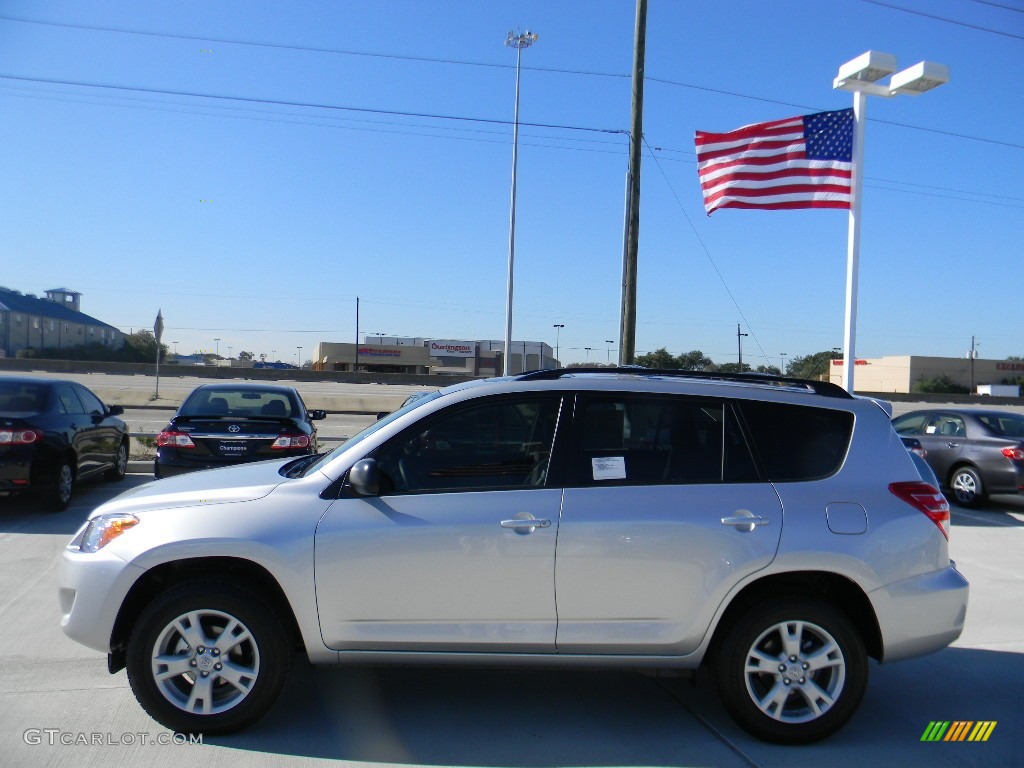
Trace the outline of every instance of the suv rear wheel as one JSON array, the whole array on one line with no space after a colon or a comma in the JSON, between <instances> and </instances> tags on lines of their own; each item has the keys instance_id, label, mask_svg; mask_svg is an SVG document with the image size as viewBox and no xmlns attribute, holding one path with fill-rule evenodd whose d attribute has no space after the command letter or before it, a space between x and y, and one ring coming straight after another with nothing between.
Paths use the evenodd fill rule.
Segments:
<instances>
[{"instance_id":1,"label":"suv rear wheel","mask_svg":"<svg viewBox=\"0 0 1024 768\"><path fill-rule=\"evenodd\" d=\"M845 724L854 713L865 691L868 677L868 663L863 641L844 615L827 604L816 600L790 599L768 602L752 609L729 628L716 657L715 674L724 705L740 726L757 737L772 742L793 744L813 742L829 736Z\"/></svg>"},{"instance_id":2,"label":"suv rear wheel","mask_svg":"<svg viewBox=\"0 0 1024 768\"><path fill-rule=\"evenodd\" d=\"M182 583L157 597L140 616L132 631L127 652L127 672L132 689L141 706L158 722L177 732L216 734L244 728L265 714L278 696L287 675L291 651L283 625L271 607L258 594L228 582L194 581Z\"/></svg>"}]
</instances>

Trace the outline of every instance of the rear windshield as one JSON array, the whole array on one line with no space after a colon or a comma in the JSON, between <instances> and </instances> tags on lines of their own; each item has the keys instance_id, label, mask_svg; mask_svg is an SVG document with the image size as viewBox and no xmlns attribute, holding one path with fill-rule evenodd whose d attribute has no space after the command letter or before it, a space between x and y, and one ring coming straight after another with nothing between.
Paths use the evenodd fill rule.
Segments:
<instances>
[{"instance_id":1,"label":"rear windshield","mask_svg":"<svg viewBox=\"0 0 1024 768\"><path fill-rule=\"evenodd\" d=\"M220 416L237 417L272 417L289 418L298 415L298 406L289 393L277 392L255 391L243 388L235 389L198 390L193 392L181 407L178 415L191 417L200 416L216 417Z\"/></svg>"},{"instance_id":2,"label":"rear windshield","mask_svg":"<svg viewBox=\"0 0 1024 768\"><path fill-rule=\"evenodd\" d=\"M43 409L45 401L46 387L40 385L0 379L0 412L5 414L39 412Z\"/></svg>"},{"instance_id":3,"label":"rear windshield","mask_svg":"<svg viewBox=\"0 0 1024 768\"><path fill-rule=\"evenodd\" d=\"M775 482L812 480L829 476L837 472L846 456L852 435L854 420L853 414L849 412L779 403L749 401L741 403L741 409L751 434L754 445L768 479Z\"/></svg>"}]
</instances>

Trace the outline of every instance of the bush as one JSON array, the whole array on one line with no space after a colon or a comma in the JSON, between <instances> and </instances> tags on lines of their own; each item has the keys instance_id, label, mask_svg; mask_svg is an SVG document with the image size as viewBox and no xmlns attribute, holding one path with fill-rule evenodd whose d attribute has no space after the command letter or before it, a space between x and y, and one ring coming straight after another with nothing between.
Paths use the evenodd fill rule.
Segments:
<instances>
[{"instance_id":1,"label":"bush","mask_svg":"<svg viewBox=\"0 0 1024 768\"><path fill-rule=\"evenodd\" d=\"M946 374L943 374L930 379L921 379L913 384L912 391L920 393L945 394L969 394L971 389L955 382Z\"/></svg>"}]
</instances>

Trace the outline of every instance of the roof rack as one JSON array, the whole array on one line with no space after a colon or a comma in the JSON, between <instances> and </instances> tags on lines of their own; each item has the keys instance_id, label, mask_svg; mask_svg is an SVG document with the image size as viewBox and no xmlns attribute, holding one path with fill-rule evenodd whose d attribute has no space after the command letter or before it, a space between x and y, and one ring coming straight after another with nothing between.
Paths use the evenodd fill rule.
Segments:
<instances>
[{"instance_id":1,"label":"roof rack","mask_svg":"<svg viewBox=\"0 0 1024 768\"><path fill-rule=\"evenodd\" d=\"M747 373L739 373L696 371L673 369L654 369L637 366L621 366L617 367L586 367L560 368L531 371L515 376L515 380L526 381L556 380L563 377L579 374L609 374L654 377L670 377L765 385L798 387L806 389L823 396L847 399L853 399L849 393L839 386L830 382L815 381L755 372Z\"/></svg>"}]
</instances>

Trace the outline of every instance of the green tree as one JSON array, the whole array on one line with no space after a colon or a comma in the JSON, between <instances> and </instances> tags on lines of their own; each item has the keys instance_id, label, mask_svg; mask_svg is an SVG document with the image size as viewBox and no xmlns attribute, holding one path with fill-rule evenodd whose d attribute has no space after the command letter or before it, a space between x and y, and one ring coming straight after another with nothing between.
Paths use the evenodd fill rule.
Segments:
<instances>
[{"instance_id":1,"label":"green tree","mask_svg":"<svg viewBox=\"0 0 1024 768\"><path fill-rule=\"evenodd\" d=\"M787 375L796 378L823 380L827 380L831 370L831 360L840 357L840 353L834 350L827 350L808 355L795 357L789 362Z\"/></svg>"},{"instance_id":2,"label":"green tree","mask_svg":"<svg viewBox=\"0 0 1024 768\"><path fill-rule=\"evenodd\" d=\"M635 360L636 364L648 368L665 370L680 369L680 360L668 352L666 348L662 347L650 353L636 356Z\"/></svg>"},{"instance_id":3,"label":"green tree","mask_svg":"<svg viewBox=\"0 0 1024 768\"><path fill-rule=\"evenodd\" d=\"M714 369L714 362L700 350L694 350L680 354L677 359L678 367L684 370L693 371L705 371Z\"/></svg>"},{"instance_id":4,"label":"green tree","mask_svg":"<svg viewBox=\"0 0 1024 768\"><path fill-rule=\"evenodd\" d=\"M255 356L253 352L245 351L241 351L238 356L238 360L253 360Z\"/></svg>"},{"instance_id":5,"label":"green tree","mask_svg":"<svg viewBox=\"0 0 1024 768\"><path fill-rule=\"evenodd\" d=\"M155 362L158 347L153 331L142 329L126 336L124 347L120 350L123 354L122 359L127 362ZM168 351L167 345L159 344L160 361L165 361Z\"/></svg>"}]
</instances>

